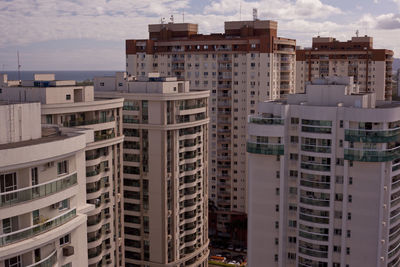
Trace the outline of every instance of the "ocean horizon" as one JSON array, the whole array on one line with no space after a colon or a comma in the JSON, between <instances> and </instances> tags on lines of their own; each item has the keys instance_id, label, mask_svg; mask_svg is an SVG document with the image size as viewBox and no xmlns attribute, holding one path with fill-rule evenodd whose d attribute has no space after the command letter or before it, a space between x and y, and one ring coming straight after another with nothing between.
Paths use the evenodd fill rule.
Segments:
<instances>
[{"instance_id":1,"label":"ocean horizon","mask_svg":"<svg viewBox=\"0 0 400 267\"><path fill-rule=\"evenodd\" d=\"M41 70L36 71L20 71L21 76L21 80L33 80L34 74L45 74L50 73L55 74L56 80L74 80L78 81L93 80L94 77L99 76L110 76L115 75L115 72L119 72L122 70L103 70L89 71L85 70L81 71L77 70L71 71L61 71ZM0 71L0 73L7 74L9 80L18 80L18 71Z\"/></svg>"}]
</instances>

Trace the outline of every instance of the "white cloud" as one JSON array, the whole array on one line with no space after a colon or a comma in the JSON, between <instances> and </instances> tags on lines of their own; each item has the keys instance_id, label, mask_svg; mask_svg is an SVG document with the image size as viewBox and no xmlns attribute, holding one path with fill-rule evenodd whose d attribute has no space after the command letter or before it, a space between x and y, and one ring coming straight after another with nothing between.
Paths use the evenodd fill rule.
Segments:
<instances>
[{"instance_id":1,"label":"white cloud","mask_svg":"<svg viewBox=\"0 0 400 267\"><path fill-rule=\"evenodd\" d=\"M324 18L343 13L339 8L324 4L319 0L298 0L294 1L284 0L263 0L256 2L249 2L237 0L215 0L205 7L204 12L208 14L229 14L233 12L238 13L241 5L241 8L245 7L258 8L259 14L265 17L277 19L282 19L286 20L290 19L294 19L309 18L307 19Z\"/></svg>"}]
</instances>

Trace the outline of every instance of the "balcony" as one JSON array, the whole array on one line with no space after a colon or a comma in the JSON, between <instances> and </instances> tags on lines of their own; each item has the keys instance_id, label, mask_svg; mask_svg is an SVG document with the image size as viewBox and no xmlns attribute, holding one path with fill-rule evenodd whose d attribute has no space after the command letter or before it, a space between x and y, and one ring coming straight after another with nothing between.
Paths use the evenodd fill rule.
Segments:
<instances>
[{"instance_id":1,"label":"balcony","mask_svg":"<svg viewBox=\"0 0 400 267\"><path fill-rule=\"evenodd\" d=\"M384 162L391 161L395 159L400 158L400 146L392 149L384 150L365 150L349 149L345 149L344 154L344 159L347 160L366 162Z\"/></svg>"},{"instance_id":2,"label":"balcony","mask_svg":"<svg viewBox=\"0 0 400 267\"><path fill-rule=\"evenodd\" d=\"M95 139L94 137L95 142L100 141L106 140L109 139L115 138L115 133L111 133L107 134L95 135Z\"/></svg>"},{"instance_id":3,"label":"balcony","mask_svg":"<svg viewBox=\"0 0 400 267\"><path fill-rule=\"evenodd\" d=\"M43 259L35 263L28 266L26 267L49 267L54 266L57 262L57 250L54 250L50 255Z\"/></svg>"},{"instance_id":4,"label":"balcony","mask_svg":"<svg viewBox=\"0 0 400 267\"><path fill-rule=\"evenodd\" d=\"M394 128L392 129L380 130L376 130L354 129L346 129L345 132L345 141L356 142L380 143L394 142L397 140L398 136L400 133L400 128Z\"/></svg>"},{"instance_id":5,"label":"balcony","mask_svg":"<svg viewBox=\"0 0 400 267\"><path fill-rule=\"evenodd\" d=\"M179 110L186 110L195 109L207 107L205 105L205 103L199 103L197 104L193 104L181 105L179 106Z\"/></svg>"},{"instance_id":6,"label":"balcony","mask_svg":"<svg viewBox=\"0 0 400 267\"><path fill-rule=\"evenodd\" d=\"M0 193L0 208L13 206L23 202L29 201L41 198L64 190L76 184L77 184L77 174L76 172L54 180L41 184L8 192Z\"/></svg>"},{"instance_id":7,"label":"balcony","mask_svg":"<svg viewBox=\"0 0 400 267\"><path fill-rule=\"evenodd\" d=\"M284 119L280 118L270 118L259 116L249 116L249 123L259 124L266 125L283 125L284 123Z\"/></svg>"},{"instance_id":8,"label":"balcony","mask_svg":"<svg viewBox=\"0 0 400 267\"><path fill-rule=\"evenodd\" d=\"M301 150L304 151L308 152L323 153L331 153L331 147L329 146L318 146L302 144L301 146Z\"/></svg>"},{"instance_id":9,"label":"balcony","mask_svg":"<svg viewBox=\"0 0 400 267\"><path fill-rule=\"evenodd\" d=\"M80 126L97 124L109 122L115 121L115 117L113 116L110 117L97 119L89 120L81 120L69 121L65 121L63 124L64 127L71 127Z\"/></svg>"},{"instance_id":10,"label":"balcony","mask_svg":"<svg viewBox=\"0 0 400 267\"><path fill-rule=\"evenodd\" d=\"M322 164L318 163L314 163L308 162L310 163L301 163L301 168L304 169L316 171L320 171L329 172L330 170L330 165Z\"/></svg>"},{"instance_id":11,"label":"balcony","mask_svg":"<svg viewBox=\"0 0 400 267\"><path fill-rule=\"evenodd\" d=\"M282 144L273 144L263 143L259 143L248 141L247 144L247 152L256 154L273 155L283 155L284 153L284 145Z\"/></svg>"},{"instance_id":12,"label":"balcony","mask_svg":"<svg viewBox=\"0 0 400 267\"><path fill-rule=\"evenodd\" d=\"M31 238L38 235L56 228L62 225L76 217L76 209L72 209L63 214L58 216L39 224L35 225L16 231L10 233L4 234L0 236L0 246L5 246L26 239Z\"/></svg>"}]
</instances>

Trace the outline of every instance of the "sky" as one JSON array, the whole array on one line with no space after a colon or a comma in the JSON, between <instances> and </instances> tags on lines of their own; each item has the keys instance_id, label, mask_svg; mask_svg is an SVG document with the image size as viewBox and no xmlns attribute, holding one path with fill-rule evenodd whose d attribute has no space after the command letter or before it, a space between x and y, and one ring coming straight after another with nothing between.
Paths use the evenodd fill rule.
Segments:
<instances>
[{"instance_id":1,"label":"sky","mask_svg":"<svg viewBox=\"0 0 400 267\"><path fill-rule=\"evenodd\" d=\"M394 49L396 57L400 57L400 0L263 0L259 1L247 0L0 0L0 70L17 70L17 50L20 55L21 70L125 70L125 39L148 38L147 25L160 23L161 18L168 20L172 14L175 22L189 22L199 24L199 33L223 32L224 20L251 20L253 8L258 8L258 19L270 19L278 21L278 36L296 39L299 46L309 47L313 36L331 36L343 41L350 39L358 29L360 35L369 35L374 37L374 48Z\"/></svg>"}]
</instances>

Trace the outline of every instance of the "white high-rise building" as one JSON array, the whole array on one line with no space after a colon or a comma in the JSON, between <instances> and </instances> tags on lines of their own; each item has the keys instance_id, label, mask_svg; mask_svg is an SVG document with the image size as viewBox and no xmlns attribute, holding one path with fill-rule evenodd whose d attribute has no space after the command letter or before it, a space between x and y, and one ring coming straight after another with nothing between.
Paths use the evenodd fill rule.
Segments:
<instances>
[{"instance_id":1,"label":"white high-rise building","mask_svg":"<svg viewBox=\"0 0 400 267\"><path fill-rule=\"evenodd\" d=\"M173 23L149 25L149 40L126 40L126 71L128 76L145 77L148 73L157 72L162 76L173 77L190 82L190 87L196 90L205 89L210 91L209 113L210 117L210 135L209 192L210 204L216 208L216 221L211 217L210 232L233 239L236 232L230 227L233 220L245 221L247 210L246 151L246 124L248 114L256 114L256 104L260 101L279 98L295 92L295 40L277 37L277 22L266 20L257 20L253 21L225 21L224 32L206 35L198 33L198 25L187 23Z\"/></svg>"},{"instance_id":2,"label":"white high-rise building","mask_svg":"<svg viewBox=\"0 0 400 267\"><path fill-rule=\"evenodd\" d=\"M248 153L249 186L248 261L251 266L398 266L400 261L400 155L400 102L376 101L376 93L361 93L351 77L330 77L325 79L316 80L306 86L306 93L289 95L287 100L259 103L259 115L249 117L247 149Z\"/></svg>"},{"instance_id":3,"label":"white high-rise building","mask_svg":"<svg viewBox=\"0 0 400 267\"><path fill-rule=\"evenodd\" d=\"M208 193L207 189L208 179L208 103L209 91L189 91L189 82L179 81L174 78L162 78L152 73L149 78L138 80L126 80L124 73L117 73L116 77L95 77L96 96L124 98L123 123L123 130L125 137L123 154L124 164L123 182L125 224L125 261L127 267L146 266L156 267L165 266L208 266Z\"/></svg>"},{"instance_id":4,"label":"white high-rise building","mask_svg":"<svg viewBox=\"0 0 400 267\"><path fill-rule=\"evenodd\" d=\"M0 256L0 267L25 266L88 266L86 234L87 230L87 213L93 209L92 205L86 204L85 151L87 135L77 130L61 129L55 126L41 126L41 103L29 103L25 104L0 104Z\"/></svg>"},{"instance_id":5,"label":"white high-rise building","mask_svg":"<svg viewBox=\"0 0 400 267\"><path fill-rule=\"evenodd\" d=\"M87 224L87 235L80 240L87 240L88 258L88 265L92 267L100 265L125 266L124 260L123 225L122 167L122 145L123 141L122 128L122 113L123 99L95 99L93 86L82 86L73 81L56 80L54 74L35 74L34 80L21 81L21 83L14 81L8 81L7 76L3 75L0 84L0 99L6 101L31 102L41 102L41 123L57 125L61 127L68 127L72 131L76 128L87 132L84 161L86 168L86 200L88 204L93 204L95 208L88 213Z\"/></svg>"}]
</instances>

